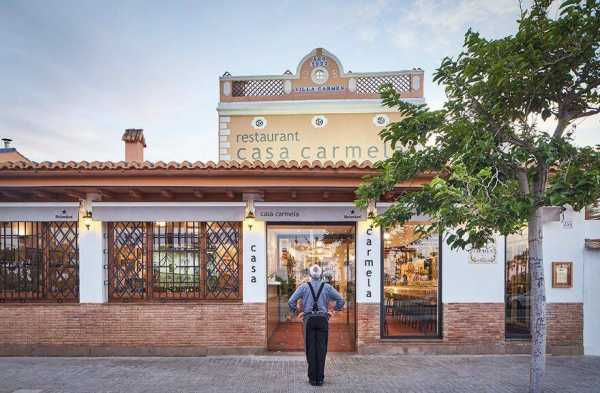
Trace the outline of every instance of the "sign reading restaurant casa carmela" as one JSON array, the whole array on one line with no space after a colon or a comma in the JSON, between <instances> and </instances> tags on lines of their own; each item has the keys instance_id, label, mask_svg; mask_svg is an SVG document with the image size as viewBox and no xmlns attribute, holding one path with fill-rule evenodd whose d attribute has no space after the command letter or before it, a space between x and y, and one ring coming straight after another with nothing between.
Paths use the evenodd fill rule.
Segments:
<instances>
[{"instance_id":1,"label":"sign reading restaurant casa carmela","mask_svg":"<svg viewBox=\"0 0 600 393\"><path fill-rule=\"evenodd\" d=\"M422 80L422 73L413 79L408 73L417 71L402 71L385 73L344 73L339 60L329 52L318 48L313 51L301 61L295 74L289 73L279 78L275 76L238 78L223 79L222 101L219 107L220 123L220 159L239 161L344 161L373 162L389 158L395 153L390 144L382 141L379 134L390 123L400 120L400 114L381 105L378 88L383 83L397 83L393 86L411 94L410 98L422 99L420 87L414 88L413 80Z\"/></svg>"},{"instance_id":2,"label":"sign reading restaurant casa carmela","mask_svg":"<svg viewBox=\"0 0 600 393\"><path fill-rule=\"evenodd\" d=\"M301 161L305 160L338 161L375 161L389 158L394 153L390 145L381 141L378 135L383 126L374 126L376 115L355 114L328 114L330 115L310 116L306 115L258 117L254 118L243 116L232 118L231 123L230 149L234 160L270 161L291 160ZM389 114L381 114L381 123L385 125L389 122Z\"/></svg>"}]
</instances>

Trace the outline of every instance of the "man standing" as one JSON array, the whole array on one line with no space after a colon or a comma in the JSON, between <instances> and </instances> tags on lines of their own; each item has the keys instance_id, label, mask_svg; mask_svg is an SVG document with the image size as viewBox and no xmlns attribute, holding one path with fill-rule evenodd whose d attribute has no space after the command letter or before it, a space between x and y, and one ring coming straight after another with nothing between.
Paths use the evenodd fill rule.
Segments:
<instances>
[{"instance_id":1,"label":"man standing","mask_svg":"<svg viewBox=\"0 0 600 393\"><path fill-rule=\"evenodd\" d=\"M305 349L308 365L308 376L310 384L314 386L323 386L325 361L327 352L328 332L328 320L334 313L343 309L345 302L341 295L330 285L322 281L322 270L320 266L314 265L309 269L310 281L299 286L290 298L288 303L291 313L295 314L297 310L297 301L302 298L303 311L297 316L299 318L303 317L304 323L304 329ZM334 312L328 312L328 304L331 300L335 301Z\"/></svg>"}]
</instances>

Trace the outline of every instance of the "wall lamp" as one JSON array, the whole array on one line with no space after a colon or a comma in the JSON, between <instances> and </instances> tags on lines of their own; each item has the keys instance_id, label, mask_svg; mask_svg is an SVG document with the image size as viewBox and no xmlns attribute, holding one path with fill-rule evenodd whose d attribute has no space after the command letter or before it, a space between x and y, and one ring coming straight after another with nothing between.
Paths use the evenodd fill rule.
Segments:
<instances>
[{"instance_id":1,"label":"wall lamp","mask_svg":"<svg viewBox=\"0 0 600 393\"><path fill-rule=\"evenodd\" d=\"M92 199L87 197L84 199L80 200L80 214L81 220L86 228L89 230L92 224L93 217L92 216Z\"/></svg>"},{"instance_id":2,"label":"wall lamp","mask_svg":"<svg viewBox=\"0 0 600 393\"><path fill-rule=\"evenodd\" d=\"M84 224L87 229L89 230L92 223L92 212L88 210L87 210L82 218Z\"/></svg>"},{"instance_id":3,"label":"wall lamp","mask_svg":"<svg viewBox=\"0 0 600 393\"><path fill-rule=\"evenodd\" d=\"M250 230L252 230L253 225L254 226L256 219L255 213L252 211L248 211L248 212L246 215L245 220Z\"/></svg>"},{"instance_id":4,"label":"wall lamp","mask_svg":"<svg viewBox=\"0 0 600 393\"><path fill-rule=\"evenodd\" d=\"M252 228L255 224L256 220L255 209L253 200L247 200L246 203L246 209L245 222L247 223L249 230L252 230Z\"/></svg>"},{"instance_id":5,"label":"wall lamp","mask_svg":"<svg viewBox=\"0 0 600 393\"><path fill-rule=\"evenodd\" d=\"M369 221L369 225L371 229L374 227L374 222L376 218L377 214L377 210L375 201L371 200L368 202L367 209L367 220Z\"/></svg>"}]
</instances>

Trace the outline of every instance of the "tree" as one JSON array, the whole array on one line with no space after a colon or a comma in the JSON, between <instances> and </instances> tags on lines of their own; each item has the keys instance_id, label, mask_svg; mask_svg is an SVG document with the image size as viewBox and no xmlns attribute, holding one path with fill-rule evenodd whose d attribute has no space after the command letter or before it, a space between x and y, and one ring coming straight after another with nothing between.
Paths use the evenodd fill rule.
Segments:
<instances>
[{"instance_id":1,"label":"tree","mask_svg":"<svg viewBox=\"0 0 600 393\"><path fill-rule=\"evenodd\" d=\"M419 229L425 233L435 231L444 232L447 243L453 248L478 248L483 246L497 233L504 235L515 233L527 225L532 299L532 358L530 376L530 392L541 392L545 365L546 335L545 304L545 284L542 249L542 209L546 206L572 207L578 211L593 202L600 192L600 153L592 147L577 147L573 142L576 121L600 113L600 6L597 0L578 1L564 0L555 19L548 14L553 0L534 0L530 9L521 11L516 34L499 39L486 39L470 29L465 35L463 51L455 58L444 58L434 74L434 81L444 85L447 99L442 110L431 110L425 105L413 105L403 102L391 86L381 87L384 106L397 108L403 116L402 120L388 125L379 135L396 150L391 158L377 163L379 174L369 178L359 187L357 205L364 206L393 190L398 183L425 172L435 173L436 177L420 189L400 195L385 213L375 219L377 225L387 226L408 221L414 213L431 216L432 224Z\"/></svg>"}]
</instances>

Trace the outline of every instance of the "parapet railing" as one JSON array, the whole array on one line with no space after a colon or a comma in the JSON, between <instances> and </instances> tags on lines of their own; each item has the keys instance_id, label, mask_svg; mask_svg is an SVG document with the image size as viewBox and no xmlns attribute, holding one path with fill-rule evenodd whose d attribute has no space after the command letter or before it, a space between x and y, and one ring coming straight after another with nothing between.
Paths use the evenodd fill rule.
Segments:
<instances>
[{"instance_id":1,"label":"parapet railing","mask_svg":"<svg viewBox=\"0 0 600 393\"><path fill-rule=\"evenodd\" d=\"M332 86L325 84L317 87L320 93L340 91L344 92L346 96L362 98L378 97L380 86L387 84L391 84L397 92L408 97L422 97L423 70L418 70L383 73L355 74L349 73L341 76L342 86ZM221 88L222 96L238 98L243 97L279 97L292 96L299 92L294 86L294 80L298 80L292 75L285 74L280 76L250 77L236 77L226 74L221 79ZM309 90L302 93L313 92Z\"/></svg>"}]
</instances>

